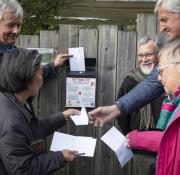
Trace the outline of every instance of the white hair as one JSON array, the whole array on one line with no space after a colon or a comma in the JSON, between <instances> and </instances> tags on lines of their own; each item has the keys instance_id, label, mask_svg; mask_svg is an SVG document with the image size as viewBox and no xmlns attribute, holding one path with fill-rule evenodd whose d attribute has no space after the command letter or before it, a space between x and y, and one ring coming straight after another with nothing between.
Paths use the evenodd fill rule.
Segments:
<instances>
[{"instance_id":1,"label":"white hair","mask_svg":"<svg viewBox=\"0 0 180 175\"><path fill-rule=\"evenodd\" d=\"M144 36L143 37L139 39L138 43L138 47L142 45L146 44L150 41L153 41L157 47L158 43L158 39L157 35L152 36L150 35L146 35Z\"/></svg>"},{"instance_id":2,"label":"white hair","mask_svg":"<svg viewBox=\"0 0 180 175\"><path fill-rule=\"evenodd\" d=\"M160 59L161 57L161 56L164 52L168 52L166 54L168 55L166 55L167 57L166 58L170 64L171 63L180 62L180 39L179 39L172 41L168 42L165 44L164 45L160 51L159 54Z\"/></svg>"},{"instance_id":3,"label":"white hair","mask_svg":"<svg viewBox=\"0 0 180 175\"><path fill-rule=\"evenodd\" d=\"M158 10L160 6L162 6L167 10L170 12L175 13L179 15L180 15L180 0L157 0L154 10L154 12L157 16L158 12Z\"/></svg>"},{"instance_id":4,"label":"white hair","mask_svg":"<svg viewBox=\"0 0 180 175\"><path fill-rule=\"evenodd\" d=\"M0 21L2 20L4 13L6 10L7 9L13 10L13 11L15 15L15 16L23 18L23 9L22 7L17 0L0 0Z\"/></svg>"}]
</instances>

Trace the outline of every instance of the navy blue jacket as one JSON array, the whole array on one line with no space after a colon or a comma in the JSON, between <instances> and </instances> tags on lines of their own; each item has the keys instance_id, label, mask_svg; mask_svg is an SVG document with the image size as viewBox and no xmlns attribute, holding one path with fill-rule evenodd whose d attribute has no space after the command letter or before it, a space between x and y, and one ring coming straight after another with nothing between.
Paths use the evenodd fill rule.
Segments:
<instances>
[{"instance_id":1,"label":"navy blue jacket","mask_svg":"<svg viewBox=\"0 0 180 175\"><path fill-rule=\"evenodd\" d=\"M154 69L150 75L143 81L125 95L117 100L116 103L116 104L124 116L125 115L126 115L133 112L139 108L147 104L155 99L164 93L164 89L161 83L161 82L158 81L158 75L157 68L154 68Z\"/></svg>"}]
</instances>

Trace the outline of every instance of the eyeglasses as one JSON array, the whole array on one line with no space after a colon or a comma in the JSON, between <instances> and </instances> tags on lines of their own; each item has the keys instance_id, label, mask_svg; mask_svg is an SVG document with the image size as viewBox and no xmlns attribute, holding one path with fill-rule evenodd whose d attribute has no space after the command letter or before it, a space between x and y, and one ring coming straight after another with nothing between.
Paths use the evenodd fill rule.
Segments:
<instances>
[{"instance_id":1,"label":"eyeglasses","mask_svg":"<svg viewBox=\"0 0 180 175\"><path fill-rule=\"evenodd\" d=\"M157 54L159 52L149 52L148 54L148 52L144 54L138 54L137 56L141 59L145 57L149 58L152 57L152 56Z\"/></svg>"},{"instance_id":2,"label":"eyeglasses","mask_svg":"<svg viewBox=\"0 0 180 175\"><path fill-rule=\"evenodd\" d=\"M179 64L180 62L177 62L173 63L163 66L158 67L157 70L160 76L162 76L162 74L164 70L164 69L177 65L175 64Z\"/></svg>"}]
</instances>

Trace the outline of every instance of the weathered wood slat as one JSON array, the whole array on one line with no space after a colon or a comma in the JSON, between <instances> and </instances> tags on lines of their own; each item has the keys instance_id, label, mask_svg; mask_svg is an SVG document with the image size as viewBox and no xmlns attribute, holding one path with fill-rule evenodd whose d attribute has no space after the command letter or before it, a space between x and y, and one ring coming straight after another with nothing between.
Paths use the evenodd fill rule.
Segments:
<instances>
[{"instance_id":1,"label":"weathered wood slat","mask_svg":"<svg viewBox=\"0 0 180 175\"><path fill-rule=\"evenodd\" d=\"M98 27L99 33L98 55L98 63L97 67L98 71L98 75L97 98L97 105L110 105L114 102L115 96L115 87L116 67L117 39L117 35L118 31L117 26L110 26L102 25ZM100 137L108 130L112 127L113 123L112 123L108 125L107 125L100 129L95 130L97 134L96 136L98 139L96 150L95 171L95 175L113 174L113 154L111 150L105 144L100 141Z\"/></svg>"},{"instance_id":2,"label":"weathered wood slat","mask_svg":"<svg viewBox=\"0 0 180 175\"><path fill-rule=\"evenodd\" d=\"M58 92L59 89L58 84L58 76L54 76L54 77L48 79L47 84L46 81L45 81L42 88L40 92L40 111L41 115L46 115L54 113L59 111L60 110L59 107ZM41 31L40 34L40 47L43 48L52 48L57 49L58 47L58 39L59 35L57 31Z\"/></svg>"},{"instance_id":3,"label":"weathered wood slat","mask_svg":"<svg viewBox=\"0 0 180 175\"><path fill-rule=\"evenodd\" d=\"M97 58L97 53L98 37L98 30L96 29L80 29L79 32L79 45L80 47L84 47L84 50L85 58Z\"/></svg>"},{"instance_id":4,"label":"weathered wood slat","mask_svg":"<svg viewBox=\"0 0 180 175\"><path fill-rule=\"evenodd\" d=\"M137 17L135 16L139 13L146 13L144 14L150 13L152 14L153 12L155 1L151 2L138 2L130 1L132 2L116 1L93 1L89 2L79 2L73 3L71 4L71 8L67 7L62 8L60 11L61 16L66 17L88 17L101 18L115 20L120 18L121 19L132 19Z\"/></svg>"},{"instance_id":5,"label":"weathered wood slat","mask_svg":"<svg viewBox=\"0 0 180 175\"><path fill-rule=\"evenodd\" d=\"M136 33L134 32L127 32L119 31L118 34L118 45L117 62L117 70L116 87L116 97L117 97L120 86L125 77L129 71L134 69L135 68L136 60Z\"/></svg>"},{"instance_id":6,"label":"weathered wood slat","mask_svg":"<svg viewBox=\"0 0 180 175\"><path fill-rule=\"evenodd\" d=\"M151 11L154 7L155 3L156 0L152 1L137 2L133 1L123 1L125 2L121 1L94 1L88 2L82 1L74 3L73 2L70 6L73 8L74 7L89 7L89 9L94 8L102 9L110 7L109 8L109 10L114 9L136 9L140 10L138 9L144 10L151 9ZM61 10L63 9L67 9L68 7L64 6Z\"/></svg>"},{"instance_id":7,"label":"weathered wood slat","mask_svg":"<svg viewBox=\"0 0 180 175\"><path fill-rule=\"evenodd\" d=\"M68 53L68 48L73 47L78 47L79 45L79 26L77 25L60 25L60 29L59 30L60 34L59 47L59 52L62 53ZM63 89L62 93L59 94L59 97L61 100L63 110L65 108L66 100L66 94L64 93L66 90L66 70L64 67L64 76L59 83L62 83L63 87L61 88Z\"/></svg>"},{"instance_id":8,"label":"weathered wood slat","mask_svg":"<svg viewBox=\"0 0 180 175\"><path fill-rule=\"evenodd\" d=\"M75 25L60 25L59 31L60 33L60 38L59 42L60 44L59 51L62 52L68 52L68 48L73 47L78 47L79 45L79 27L81 26ZM59 84L60 83L62 83L61 88L64 90L59 93L59 97L61 101L62 108L65 109L66 99L66 67L63 68L65 69L60 71L63 72L64 72L64 76L60 78ZM64 175L71 174L78 175L79 173L79 167L78 160L70 165L66 165L66 167L62 169L60 174L66 174ZM69 133L73 135L77 135L77 128L71 121L67 123L66 128L65 126L63 130L60 131L64 132Z\"/></svg>"},{"instance_id":9,"label":"weathered wood slat","mask_svg":"<svg viewBox=\"0 0 180 175\"><path fill-rule=\"evenodd\" d=\"M27 47L31 48L34 47L35 48L39 47L39 36L37 35L20 35L19 41L20 47L24 47L29 48Z\"/></svg>"},{"instance_id":10,"label":"weathered wood slat","mask_svg":"<svg viewBox=\"0 0 180 175\"><path fill-rule=\"evenodd\" d=\"M97 48L98 42L98 33L97 29L80 29L79 32L79 46L85 47L84 48L85 59L86 58L96 58L97 60L98 46ZM78 174L88 175L93 174L94 174L95 168L95 159L93 158L82 158L78 160L78 164L80 165L78 169ZM88 136L91 137L95 137L95 129L93 125L90 125L86 126L82 126L77 128L78 130L78 135Z\"/></svg>"},{"instance_id":11,"label":"weathered wood slat","mask_svg":"<svg viewBox=\"0 0 180 175\"><path fill-rule=\"evenodd\" d=\"M155 15L147 14L138 14L137 17L137 38L138 40L142 37L147 34L154 35L157 33L157 21L155 17Z\"/></svg>"},{"instance_id":12,"label":"weathered wood slat","mask_svg":"<svg viewBox=\"0 0 180 175\"><path fill-rule=\"evenodd\" d=\"M130 32L118 31L118 46L117 61L117 65L116 88L116 97L117 97L119 90L121 84L125 77L129 71L134 69L135 68L136 60L136 32ZM129 167L121 169L121 167L119 162L117 159L116 154L114 157L114 175L121 175L121 172L123 175L128 174L129 174L128 172L130 171ZM117 123L117 121L115 121L115 124L116 128L120 129ZM121 117L123 117L122 115Z\"/></svg>"}]
</instances>

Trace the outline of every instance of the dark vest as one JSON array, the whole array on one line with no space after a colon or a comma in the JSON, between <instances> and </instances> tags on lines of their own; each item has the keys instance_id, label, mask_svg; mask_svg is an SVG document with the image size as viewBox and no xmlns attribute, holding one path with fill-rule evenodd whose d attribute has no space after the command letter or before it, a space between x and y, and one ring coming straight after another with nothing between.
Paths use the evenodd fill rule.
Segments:
<instances>
[{"instance_id":1,"label":"dark vest","mask_svg":"<svg viewBox=\"0 0 180 175\"><path fill-rule=\"evenodd\" d=\"M3 175L8 175L8 174L5 169L3 164L2 163L0 159L0 174Z\"/></svg>"}]
</instances>

